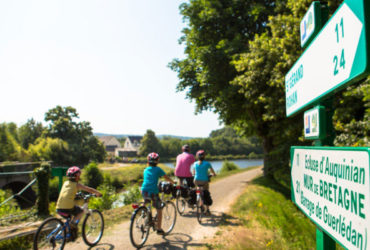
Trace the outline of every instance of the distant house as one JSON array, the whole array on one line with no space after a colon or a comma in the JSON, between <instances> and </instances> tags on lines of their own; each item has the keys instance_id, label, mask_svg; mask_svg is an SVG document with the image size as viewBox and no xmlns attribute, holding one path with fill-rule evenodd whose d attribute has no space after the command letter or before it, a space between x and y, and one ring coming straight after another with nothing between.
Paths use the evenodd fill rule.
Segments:
<instances>
[{"instance_id":1,"label":"distant house","mask_svg":"<svg viewBox=\"0 0 370 250\"><path fill-rule=\"evenodd\" d=\"M121 144L120 143L117 139L116 137L112 136L103 136L98 139L104 144L106 150L108 154L114 155L117 148L121 148Z\"/></svg>"},{"instance_id":2,"label":"distant house","mask_svg":"<svg viewBox=\"0 0 370 250\"><path fill-rule=\"evenodd\" d=\"M116 149L115 155L117 156L124 157L133 157L137 156L139 148L140 148L141 144L142 136L128 136L125 141L124 146L125 147Z\"/></svg>"}]
</instances>

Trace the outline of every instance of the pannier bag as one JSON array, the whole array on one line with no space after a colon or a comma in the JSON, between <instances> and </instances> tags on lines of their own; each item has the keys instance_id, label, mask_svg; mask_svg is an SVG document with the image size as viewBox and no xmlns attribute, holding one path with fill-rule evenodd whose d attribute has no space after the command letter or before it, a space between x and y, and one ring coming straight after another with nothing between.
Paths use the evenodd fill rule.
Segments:
<instances>
[{"instance_id":1,"label":"pannier bag","mask_svg":"<svg viewBox=\"0 0 370 250\"><path fill-rule=\"evenodd\" d=\"M212 205L213 201L211 197L210 192L208 190L204 190L203 195L204 193L204 197L203 197L205 205L210 206Z\"/></svg>"},{"instance_id":2,"label":"pannier bag","mask_svg":"<svg viewBox=\"0 0 370 250\"><path fill-rule=\"evenodd\" d=\"M181 185L180 192L182 197L184 198L188 198L189 196L189 189L182 186Z\"/></svg>"},{"instance_id":3,"label":"pannier bag","mask_svg":"<svg viewBox=\"0 0 370 250\"><path fill-rule=\"evenodd\" d=\"M197 204L196 203L196 190L192 189L189 191L189 197L188 204L191 205Z\"/></svg>"},{"instance_id":4,"label":"pannier bag","mask_svg":"<svg viewBox=\"0 0 370 250\"><path fill-rule=\"evenodd\" d=\"M169 182L165 182L161 181L160 183L159 181L158 188L160 193L171 194L172 194L173 190L173 186Z\"/></svg>"}]
</instances>

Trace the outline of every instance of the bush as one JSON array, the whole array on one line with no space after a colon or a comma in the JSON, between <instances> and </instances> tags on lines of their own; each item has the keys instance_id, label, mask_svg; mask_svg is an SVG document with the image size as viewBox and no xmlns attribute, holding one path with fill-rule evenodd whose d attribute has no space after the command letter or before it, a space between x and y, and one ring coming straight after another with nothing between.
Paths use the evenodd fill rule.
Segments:
<instances>
[{"instance_id":1,"label":"bush","mask_svg":"<svg viewBox=\"0 0 370 250\"><path fill-rule=\"evenodd\" d=\"M240 169L234 162L224 161L222 165L222 167L220 171L220 173L223 173L235 170Z\"/></svg>"},{"instance_id":2,"label":"bush","mask_svg":"<svg viewBox=\"0 0 370 250\"><path fill-rule=\"evenodd\" d=\"M59 179L58 177L54 177L49 180L49 200L52 201L57 201L59 194Z\"/></svg>"},{"instance_id":3,"label":"bush","mask_svg":"<svg viewBox=\"0 0 370 250\"><path fill-rule=\"evenodd\" d=\"M136 202L142 198L140 190L139 185L135 185L130 187L125 191L125 192L123 196L124 198L124 204L127 205Z\"/></svg>"},{"instance_id":4,"label":"bush","mask_svg":"<svg viewBox=\"0 0 370 250\"><path fill-rule=\"evenodd\" d=\"M92 198L89 203L89 207L93 209L103 210L107 210L112 208L112 206L113 202L117 200L115 192L111 186L107 185L103 185L98 188L98 190L102 193L102 197Z\"/></svg>"},{"instance_id":5,"label":"bush","mask_svg":"<svg viewBox=\"0 0 370 250\"><path fill-rule=\"evenodd\" d=\"M98 165L94 162L93 162L83 169L82 180L87 186L94 188L96 188L104 182L104 178L103 175L97 166Z\"/></svg>"},{"instance_id":6,"label":"bush","mask_svg":"<svg viewBox=\"0 0 370 250\"><path fill-rule=\"evenodd\" d=\"M15 213L20 211L20 209L17 205L16 201L13 198L6 203L0 207L0 217L8 216ZM12 191L5 191L1 189L0 190L0 204L10 197L12 195L11 192Z\"/></svg>"}]
</instances>

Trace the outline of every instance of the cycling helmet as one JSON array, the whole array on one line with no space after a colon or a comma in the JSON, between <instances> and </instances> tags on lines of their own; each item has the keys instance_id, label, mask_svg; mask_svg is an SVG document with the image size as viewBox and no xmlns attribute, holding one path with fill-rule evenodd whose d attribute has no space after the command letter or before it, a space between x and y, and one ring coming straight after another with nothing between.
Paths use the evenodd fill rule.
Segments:
<instances>
[{"instance_id":1,"label":"cycling helmet","mask_svg":"<svg viewBox=\"0 0 370 250\"><path fill-rule=\"evenodd\" d=\"M158 154L154 152L153 152L149 154L148 153L147 159L149 164L157 164L159 161L159 154Z\"/></svg>"},{"instance_id":2,"label":"cycling helmet","mask_svg":"<svg viewBox=\"0 0 370 250\"><path fill-rule=\"evenodd\" d=\"M186 144L182 146L182 151L185 152L189 152L190 150L190 148L188 144Z\"/></svg>"},{"instance_id":3,"label":"cycling helmet","mask_svg":"<svg viewBox=\"0 0 370 250\"><path fill-rule=\"evenodd\" d=\"M204 160L205 156L205 151L203 150L198 150L196 154L196 155L199 161L200 160Z\"/></svg>"},{"instance_id":4,"label":"cycling helmet","mask_svg":"<svg viewBox=\"0 0 370 250\"><path fill-rule=\"evenodd\" d=\"M81 170L80 168L76 166L74 166L70 167L67 171L67 174L66 172L67 177L74 178L75 178L79 175L81 174Z\"/></svg>"}]
</instances>

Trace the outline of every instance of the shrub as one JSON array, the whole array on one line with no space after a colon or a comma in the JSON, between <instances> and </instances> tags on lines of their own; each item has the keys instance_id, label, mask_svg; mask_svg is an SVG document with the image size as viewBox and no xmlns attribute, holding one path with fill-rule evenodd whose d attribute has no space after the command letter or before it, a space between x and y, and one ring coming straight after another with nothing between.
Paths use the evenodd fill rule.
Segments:
<instances>
[{"instance_id":1,"label":"shrub","mask_svg":"<svg viewBox=\"0 0 370 250\"><path fill-rule=\"evenodd\" d=\"M20 209L17 205L16 201L13 198L6 203L0 207L0 217L9 216L7 215L13 214L20 211ZM1 189L0 190L0 204L10 197L11 195L11 191L5 191Z\"/></svg>"},{"instance_id":2,"label":"shrub","mask_svg":"<svg viewBox=\"0 0 370 250\"><path fill-rule=\"evenodd\" d=\"M49 200L52 201L57 201L59 194L59 179L58 177L54 177L49 180Z\"/></svg>"},{"instance_id":3,"label":"shrub","mask_svg":"<svg viewBox=\"0 0 370 250\"><path fill-rule=\"evenodd\" d=\"M240 169L234 162L224 161L222 165L222 167L220 171L220 173L223 173L228 172L234 170Z\"/></svg>"},{"instance_id":4,"label":"shrub","mask_svg":"<svg viewBox=\"0 0 370 250\"><path fill-rule=\"evenodd\" d=\"M104 179L104 178L96 163L94 162L93 162L83 169L82 179L83 183L90 187L96 188L103 183Z\"/></svg>"},{"instance_id":5,"label":"shrub","mask_svg":"<svg viewBox=\"0 0 370 250\"><path fill-rule=\"evenodd\" d=\"M102 196L101 197L93 198L89 201L89 207L94 209L103 210L107 210L112 208L112 205L114 201L116 201L117 198L115 192L111 186L107 185L103 185L98 188L98 189L102 194Z\"/></svg>"}]
</instances>

